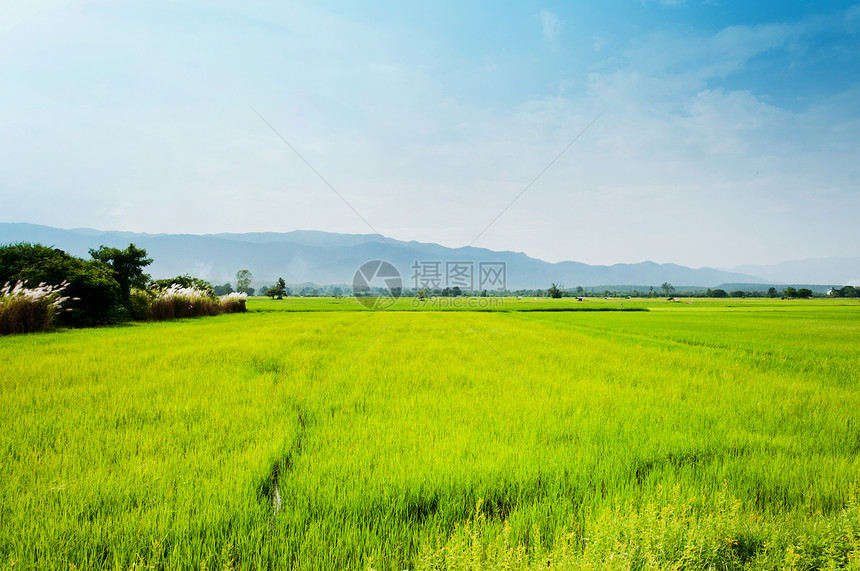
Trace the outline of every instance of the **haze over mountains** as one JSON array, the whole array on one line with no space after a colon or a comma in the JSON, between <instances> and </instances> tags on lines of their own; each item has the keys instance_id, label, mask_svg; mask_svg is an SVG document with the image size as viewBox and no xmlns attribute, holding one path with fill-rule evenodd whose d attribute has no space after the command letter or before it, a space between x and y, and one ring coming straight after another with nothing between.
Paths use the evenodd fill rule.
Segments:
<instances>
[{"instance_id":1,"label":"haze over mountains","mask_svg":"<svg viewBox=\"0 0 860 571\"><path fill-rule=\"evenodd\" d=\"M506 289L546 288L553 282L569 287L621 285L658 286L665 281L677 286L718 287L724 283L860 285L860 258L828 258L781 263L770 266L743 266L730 271L711 268L691 268L673 264L640 263L593 266L572 261L550 263L515 252L499 252L475 247L449 248L437 244L399 241L378 235L342 234L314 231L297 231L282 233L213 234L207 235L153 234L85 229L64 229L24 223L0 223L0 244L24 241L54 246L77 256L88 257L88 250L102 245L125 248L130 242L144 248L155 261L147 270L154 278L171 277L185 273L219 284L234 281L237 269L250 269L257 283L272 282L282 276L287 283L350 284L357 268L366 261L378 259L390 262L401 272L404 287L413 287L415 262L452 262L482 263L499 262L506 264ZM476 268L473 287L480 290Z\"/></svg>"}]
</instances>

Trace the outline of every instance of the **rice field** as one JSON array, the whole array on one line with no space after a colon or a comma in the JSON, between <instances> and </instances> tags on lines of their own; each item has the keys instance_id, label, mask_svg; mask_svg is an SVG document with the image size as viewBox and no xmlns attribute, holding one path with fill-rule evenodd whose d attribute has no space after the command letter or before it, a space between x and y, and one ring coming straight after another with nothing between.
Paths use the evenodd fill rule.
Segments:
<instances>
[{"instance_id":1,"label":"rice field","mask_svg":"<svg viewBox=\"0 0 860 571\"><path fill-rule=\"evenodd\" d=\"M0 338L0 567L18 569L429 569L860 568L860 304L853 300L589 300L507 299L486 306L400 300L390 311L368 311L351 299L249 299L247 313Z\"/></svg>"}]
</instances>

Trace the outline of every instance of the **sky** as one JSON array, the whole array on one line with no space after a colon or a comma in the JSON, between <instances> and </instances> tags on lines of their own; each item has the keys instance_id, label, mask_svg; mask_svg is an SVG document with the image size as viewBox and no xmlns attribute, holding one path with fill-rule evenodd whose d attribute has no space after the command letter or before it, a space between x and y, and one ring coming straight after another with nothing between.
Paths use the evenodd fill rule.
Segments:
<instances>
[{"instance_id":1,"label":"sky","mask_svg":"<svg viewBox=\"0 0 860 571\"><path fill-rule=\"evenodd\" d=\"M642 0L481 2L360 2L105 1L5 0L0 6L0 221L153 233L286 232L299 229L349 233L379 233L396 239L524 252L547 261L573 260L591 264L654 262L723 268L827 256L855 256L860 228L860 4L844 2Z\"/></svg>"}]
</instances>

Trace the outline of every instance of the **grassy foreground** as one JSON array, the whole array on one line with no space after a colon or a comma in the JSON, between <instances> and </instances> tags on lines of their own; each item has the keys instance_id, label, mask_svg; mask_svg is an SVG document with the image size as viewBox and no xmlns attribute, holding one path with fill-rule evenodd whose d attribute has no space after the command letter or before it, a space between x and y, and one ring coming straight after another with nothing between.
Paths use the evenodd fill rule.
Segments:
<instances>
[{"instance_id":1,"label":"grassy foreground","mask_svg":"<svg viewBox=\"0 0 860 571\"><path fill-rule=\"evenodd\" d=\"M180 321L0 338L0 567L101 569L186 568L352 569L781 568L860 568L860 306L857 302L740 300L673 303L660 300L511 300L497 308L415 308L404 299L392 311L370 312L350 300L249 300L249 313ZM651 311L521 311L583 307L619 309L649 308Z\"/></svg>"}]
</instances>

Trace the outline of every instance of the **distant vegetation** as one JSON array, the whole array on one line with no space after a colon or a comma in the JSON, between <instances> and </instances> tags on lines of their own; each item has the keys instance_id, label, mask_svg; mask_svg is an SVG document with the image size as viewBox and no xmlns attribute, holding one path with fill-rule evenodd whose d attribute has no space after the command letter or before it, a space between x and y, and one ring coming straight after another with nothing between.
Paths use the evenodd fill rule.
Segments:
<instances>
[{"instance_id":1,"label":"distant vegetation","mask_svg":"<svg viewBox=\"0 0 860 571\"><path fill-rule=\"evenodd\" d=\"M164 319L240 311L245 311L245 294L231 294L218 298L209 282L187 276L152 281L143 269L153 262L144 250L131 244L125 249L102 247L90 250L91 260L86 260L72 256L61 250L38 244L18 243L0 247L0 307L0 334L36 332L57 325L64 327L85 327L119 323L131 320Z\"/></svg>"},{"instance_id":2,"label":"distant vegetation","mask_svg":"<svg viewBox=\"0 0 860 571\"><path fill-rule=\"evenodd\" d=\"M320 286L308 284L288 288L282 276L272 286L252 287L253 275L247 268L237 271L235 290L230 283L214 286L202 279L183 274L174 278L152 280L143 270L153 262L144 249L131 244L124 249L103 246L90 250L91 259L87 260L72 256L61 250L39 244L17 243L0 247L0 282L5 288L0 296L0 330L7 333L40 331L54 325L62 327L86 327L118 323L131 320L161 319L244 311L244 298L256 293L280 300L291 295L303 297L341 297L350 287L343 285ZM804 299L815 297L858 298L860 289L849 285L826 290L787 286L779 291L774 285L762 290L738 287L728 292L724 288L709 289L676 287L665 281L660 286L621 286L565 288L563 284L552 283L548 289L522 289L511 291L470 290L453 287L415 290L404 288L396 293L405 297L427 298L488 297L609 297L699 297L727 298L758 297Z\"/></svg>"}]
</instances>

